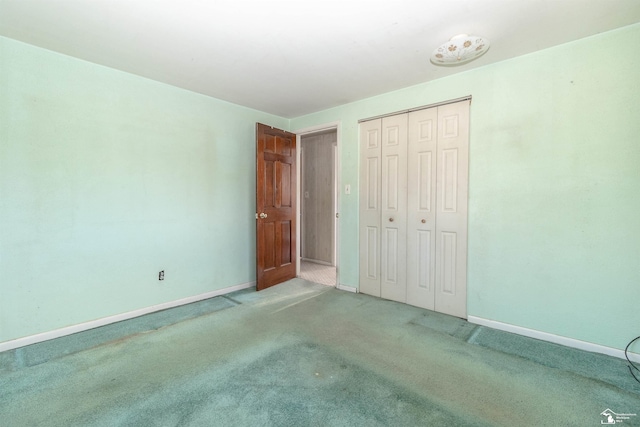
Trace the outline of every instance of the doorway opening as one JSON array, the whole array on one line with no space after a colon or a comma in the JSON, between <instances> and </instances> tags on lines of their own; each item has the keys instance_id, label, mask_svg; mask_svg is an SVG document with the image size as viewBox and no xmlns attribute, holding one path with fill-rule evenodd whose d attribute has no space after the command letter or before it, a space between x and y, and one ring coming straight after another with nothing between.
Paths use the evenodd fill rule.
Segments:
<instances>
[{"instance_id":1,"label":"doorway opening","mask_svg":"<svg viewBox=\"0 0 640 427\"><path fill-rule=\"evenodd\" d=\"M299 183L298 210L299 214L298 277L317 283L334 287L338 285L338 182L338 130L336 126L297 132L299 152L298 170L299 174Z\"/></svg>"}]
</instances>

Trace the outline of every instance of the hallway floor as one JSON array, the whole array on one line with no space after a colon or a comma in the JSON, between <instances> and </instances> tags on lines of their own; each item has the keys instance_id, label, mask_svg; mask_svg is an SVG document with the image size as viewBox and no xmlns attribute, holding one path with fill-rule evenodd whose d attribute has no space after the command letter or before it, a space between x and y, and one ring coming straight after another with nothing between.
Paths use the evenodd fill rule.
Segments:
<instances>
[{"instance_id":1,"label":"hallway floor","mask_svg":"<svg viewBox=\"0 0 640 427\"><path fill-rule=\"evenodd\" d=\"M16 350L0 354L0 424L4 426L460 426L600 426L603 410L639 414L623 422L625 426L640 425L640 385L630 377L624 361L476 326L456 318L384 300L295 279L258 293L246 290Z\"/></svg>"},{"instance_id":2,"label":"hallway floor","mask_svg":"<svg viewBox=\"0 0 640 427\"><path fill-rule=\"evenodd\" d=\"M300 270L299 277L304 280L329 286L336 286L336 267L303 260L300 264Z\"/></svg>"}]
</instances>

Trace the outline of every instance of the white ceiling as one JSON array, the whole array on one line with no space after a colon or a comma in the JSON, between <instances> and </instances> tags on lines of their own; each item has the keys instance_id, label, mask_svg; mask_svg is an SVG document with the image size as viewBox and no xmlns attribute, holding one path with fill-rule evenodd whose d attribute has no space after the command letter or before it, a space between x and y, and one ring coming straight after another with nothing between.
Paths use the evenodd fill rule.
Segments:
<instances>
[{"instance_id":1,"label":"white ceiling","mask_svg":"<svg viewBox=\"0 0 640 427\"><path fill-rule=\"evenodd\" d=\"M288 118L294 117L420 83L624 26L640 22L640 0L634 0L221 0L0 0L0 35L15 39L75 57ZM460 32L484 36L491 41L490 51L477 60L458 67L437 67L429 61L430 54L438 46Z\"/></svg>"}]
</instances>

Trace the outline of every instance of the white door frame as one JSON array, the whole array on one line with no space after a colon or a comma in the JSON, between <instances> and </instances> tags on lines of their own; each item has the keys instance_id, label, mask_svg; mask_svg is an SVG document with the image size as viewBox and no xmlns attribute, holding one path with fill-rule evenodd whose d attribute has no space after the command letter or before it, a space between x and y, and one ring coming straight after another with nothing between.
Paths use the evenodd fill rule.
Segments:
<instances>
[{"instance_id":1,"label":"white door frame","mask_svg":"<svg viewBox=\"0 0 640 427\"><path fill-rule=\"evenodd\" d=\"M341 131L341 121L337 121L290 131L296 134L297 138L297 146L301 148L301 137L306 135L328 130L336 130L336 138L337 162L335 166L336 194L336 205L335 207L336 213L339 213L339 208L341 188L340 171L339 163L340 159ZM336 287L340 288L339 273L340 275L339 260L339 221L336 221L335 234L335 251L334 255L336 260ZM300 273L301 243L301 225L296 229L296 276ZM297 150L296 170L297 178L297 182L301 183L301 150ZM296 210L296 214L300 220L301 208L301 197L297 197ZM302 222L298 221L299 225Z\"/></svg>"}]
</instances>

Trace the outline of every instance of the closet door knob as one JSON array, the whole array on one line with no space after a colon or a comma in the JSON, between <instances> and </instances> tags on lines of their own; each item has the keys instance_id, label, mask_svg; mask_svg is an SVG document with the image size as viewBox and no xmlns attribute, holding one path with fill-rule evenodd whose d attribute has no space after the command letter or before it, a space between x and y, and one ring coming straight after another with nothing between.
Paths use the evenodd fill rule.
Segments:
<instances>
[{"instance_id":1,"label":"closet door knob","mask_svg":"<svg viewBox=\"0 0 640 427\"><path fill-rule=\"evenodd\" d=\"M393 222L395 220L392 218L393 217L389 218L389 222Z\"/></svg>"},{"instance_id":2,"label":"closet door knob","mask_svg":"<svg viewBox=\"0 0 640 427\"><path fill-rule=\"evenodd\" d=\"M427 220L423 219L422 218L421 223L426 223L426 221Z\"/></svg>"}]
</instances>

